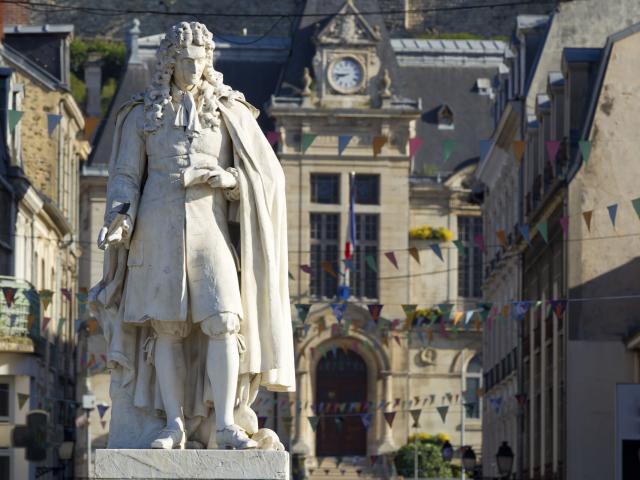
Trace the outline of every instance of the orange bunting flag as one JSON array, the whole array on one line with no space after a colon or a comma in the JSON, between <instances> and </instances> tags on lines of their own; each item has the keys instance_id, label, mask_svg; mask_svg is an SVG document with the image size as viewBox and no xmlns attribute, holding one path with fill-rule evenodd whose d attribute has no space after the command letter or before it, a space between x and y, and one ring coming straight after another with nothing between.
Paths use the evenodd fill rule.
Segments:
<instances>
[{"instance_id":1,"label":"orange bunting flag","mask_svg":"<svg viewBox=\"0 0 640 480\"><path fill-rule=\"evenodd\" d=\"M593 210L589 210L591 211L587 211L583 212L583 217L586 224L589 232L590 232L591 228L591 223L593 212Z\"/></svg>"},{"instance_id":2,"label":"orange bunting flag","mask_svg":"<svg viewBox=\"0 0 640 480\"><path fill-rule=\"evenodd\" d=\"M518 141L513 141L512 144L512 150L514 154L515 159L519 162L522 160L526 146L526 141L522 140Z\"/></svg>"},{"instance_id":3,"label":"orange bunting flag","mask_svg":"<svg viewBox=\"0 0 640 480\"><path fill-rule=\"evenodd\" d=\"M101 117L97 117L93 116L94 117L86 117L85 120L84 135L86 140L89 140L99 123Z\"/></svg>"},{"instance_id":4,"label":"orange bunting flag","mask_svg":"<svg viewBox=\"0 0 640 480\"><path fill-rule=\"evenodd\" d=\"M338 276L335 270L330 262L326 261L322 261L320 264L323 271L324 271L335 278Z\"/></svg>"},{"instance_id":5,"label":"orange bunting flag","mask_svg":"<svg viewBox=\"0 0 640 480\"><path fill-rule=\"evenodd\" d=\"M420 264L420 260L419 251L416 247L411 247L409 250L409 254L413 257L418 264Z\"/></svg>"},{"instance_id":6,"label":"orange bunting flag","mask_svg":"<svg viewBox=\"0 0 640 480\"><path fill-rule=\"evenodd\" d=\"M465 314L465 312L457 312L454 314L453 323L455 325L457 325L461 320Z\"/></svg>"},{"instance_id":7,"label":"orange bunting flag","mask_svg":"<svg viewBox=\"0 0 640 480\"><path fill-rule=\"evenodd\" d=\"M373 153L374 157L380 154L382 150L382 147L387 143L388 139L386 136L376 136L373 140Z\"/></svg>"},{"instance_id":8,"label":"orange bunting flag","mask_svg":"<svg viewBox=\"0 0 640 480\"><path fill-rule=\"evenodd\" d=\"M507 243L507 239L506 235L505 230L501 229L496 231L496 236L501 246L506 249L508 245Z\"/></svg>"}]
</instances>

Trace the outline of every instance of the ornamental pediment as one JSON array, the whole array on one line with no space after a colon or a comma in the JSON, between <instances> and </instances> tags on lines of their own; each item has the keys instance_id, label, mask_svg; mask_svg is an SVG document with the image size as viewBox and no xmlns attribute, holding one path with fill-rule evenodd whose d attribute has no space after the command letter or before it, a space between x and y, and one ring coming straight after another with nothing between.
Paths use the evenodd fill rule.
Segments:
<instances>
[{"instance_id":1,"label":"ornamental pediment","mask_svg":"<svg viewBox=\"0 0 640 480\"><path fill-rule=\"evenodd\" d=\"M370 25L360 13L350 0L345 3L345 4L340 10L316 36L316 40L318 44L331 45L369 45L374 44L380 40L380 34L377 27L373 29Z\"/></svg>"}]
</instances>

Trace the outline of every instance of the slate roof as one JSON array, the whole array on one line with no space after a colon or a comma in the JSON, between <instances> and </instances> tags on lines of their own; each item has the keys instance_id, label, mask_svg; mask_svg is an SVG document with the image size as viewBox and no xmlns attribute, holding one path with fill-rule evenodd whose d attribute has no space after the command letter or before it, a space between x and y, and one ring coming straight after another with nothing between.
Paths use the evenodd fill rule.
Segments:
<instances>
[{"instance_id":1,"label":"slate roof","mask_svg":"<svg viewBox=\"0 0 640 480\"><path fill-rule=\"evenodd\" d=\"M465 165L479 160L480 141L490 137L493 129L490 96L480 95L476 88L476 83L479 78L492 78L496 71L496 67L481 67L439 66L437 67L401 67L392 87L393 91L412 98L421 98L423 113L416 126L416 133L424 142L414 159L413 173L419 175L427 173L431 176L439 174L444 177ZM454 128L449 130L438 129L437 112L443 105L447 105L454 114ZM443 159L443 142L450 139L454 141L454 150L446 163Z\"/></svg>"}]
</instances>

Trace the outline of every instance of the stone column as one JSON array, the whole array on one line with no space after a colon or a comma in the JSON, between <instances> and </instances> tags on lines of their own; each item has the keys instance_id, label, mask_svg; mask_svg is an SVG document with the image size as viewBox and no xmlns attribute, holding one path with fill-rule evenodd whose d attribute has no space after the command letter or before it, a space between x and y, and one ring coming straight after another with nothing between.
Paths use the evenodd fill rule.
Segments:
<instances>
[{"instance_id":1,"label":"stone column","mask_svg":"<svg viewBox=\"0 0 640 480\"><path fill-rule=\"evenodd\" d=\"M295 406L296 411L295 424L295 430L294 437L291 443L291 453L305 456L310 454L311 449L308 440L310 426L306 418L308 407L305 410L305 403L309 402L309 372L305 370L297 370L297 391L299 392L298 399L300 403L300 410L297 403Z\"/></svg>"},{"instance_id":2,"label":"stone column","mask_svg":"<svg viewBox=\"0 0 640 480\"><path fill-rule=\"evenodd\" d=\"M382 426L381 437L377 454L383 454L390 453L397 450L393 440L392 429L382 415ZM381 371L382 381L382 401L386 403L392 400L393 395L392 386L392 375L390 371Z\"/></svg>"}]
</instances>

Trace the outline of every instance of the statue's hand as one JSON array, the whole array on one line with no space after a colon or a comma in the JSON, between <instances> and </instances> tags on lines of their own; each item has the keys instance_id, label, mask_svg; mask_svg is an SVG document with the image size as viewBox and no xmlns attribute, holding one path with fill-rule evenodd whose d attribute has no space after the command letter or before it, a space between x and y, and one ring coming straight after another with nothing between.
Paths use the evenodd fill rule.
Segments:
<instances>
[{"instance_id":1,"label":"statue's hand","mask_svg":"<svg viewBox=\"0 0 640 480\"><path fill-rule=\"evenodd\" d=\"M120 244L130 237L132 229L132 223L130 218L128 215L124 215L121 222L114 228L110 232L110 228L106 226L102 227L98 235L97 245L101 249L105 249L107 246Z\"/></svg>"},{"instance_id":2,"label":"statue's hand","mask_svg":"<svg viewBox=\"0 0 640 480\"><path fill-rule=\"evenodd\" d=\"M221 169L212 172L211 177L206 181L212 188L216 188L231 189L236 187L237 183L236 177L228 171Z\"/></svg>"}]
</instances>

